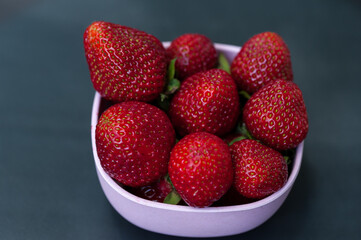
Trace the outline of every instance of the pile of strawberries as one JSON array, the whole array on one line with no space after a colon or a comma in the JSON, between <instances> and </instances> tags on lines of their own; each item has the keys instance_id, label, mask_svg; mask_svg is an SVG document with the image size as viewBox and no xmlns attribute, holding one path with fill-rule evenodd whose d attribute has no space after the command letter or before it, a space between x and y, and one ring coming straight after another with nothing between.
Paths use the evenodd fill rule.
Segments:
<instances>
[{"instance_id":1,"label":"pile of strawberries","mask_svg":"<svg viewBox=\"0 0 361 240\"><path fill-rule=\"evenodd\" d=\"M293 81L290 53L282 38L276 33L266 32L255 35L246 42L230 65L222 54L217 52L212 41L202 34L185 34L172 41L167 50L156 37L136 29L111 23L98 21L93 23L85 30L84 37L85 54L89 67L91 80L95 89L111 105L102 112L96 127L96 147L101 164L106 173L126 189L139 196L154 201L176 204L181 203L196 207L228 205L220 202L226 198L243 199L241 202L231 201L235 204L261 199L277 191L288 181L288 167L286 158L306 137L308 130L307 114L301 91Z\"/></svg>"}]
</instances>

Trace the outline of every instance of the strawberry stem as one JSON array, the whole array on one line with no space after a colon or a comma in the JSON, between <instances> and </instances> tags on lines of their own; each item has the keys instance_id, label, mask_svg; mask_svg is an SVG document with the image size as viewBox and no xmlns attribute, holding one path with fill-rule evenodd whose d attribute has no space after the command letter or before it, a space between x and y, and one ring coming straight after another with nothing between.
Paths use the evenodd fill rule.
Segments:
<instances>
[{"instance_id":1,"label":"strawberry stem","mask_svg":"<svg viewBox=\"0 0 361 240\"><path fill-rule=\"evenodd\" d=\"M175 76L175 63L177 59L178 58L175 58L171 60L168 66L167 77L168 80L170 80L174 78Z\"/></svg>"},{"instance_id":2,"label":"strawberry stem","mask_svg":"<svg viewBox=\"0 0 361 240\"><path fill-rule=\"evenodd\" d=\"M168 66L167 75L167 79L166 88L164 92L160 94L160 95L157 100L157 103L159 107L163 110L167 112L169 108L170 104L171 95L173 95L180 87L180 82L179 80L175 78L175 66L176 58L175 58L170 61L170 62Z\"/></svg>"},{"instance_id":3,"label":"strawberry stem","mask_svg":"<svg viewBox=\"0 0 361 240\"><path fill-rule=\"evenodd\" d=\"M230 69L230 65L228 61L224 55L223 53L220 53L218 58L219 66L218 64L218 69L221 69L225 71L230 74L231 73Z\"/></svg>"},{"instance_id":4,"label":"strawberry stem","mask_svg":"<svg viewBox=\"0 0 361 240\"><path fill-rule=\"evenodd\" d=\"M178 58L175 58L171 60L168 66L167 77L167 85L165 93L166 95L170 95L174 93L175 91L179 89L180 85L180 81L179 80L175 78L175 63L177 59Z\"/></svg>"}]
</instances>

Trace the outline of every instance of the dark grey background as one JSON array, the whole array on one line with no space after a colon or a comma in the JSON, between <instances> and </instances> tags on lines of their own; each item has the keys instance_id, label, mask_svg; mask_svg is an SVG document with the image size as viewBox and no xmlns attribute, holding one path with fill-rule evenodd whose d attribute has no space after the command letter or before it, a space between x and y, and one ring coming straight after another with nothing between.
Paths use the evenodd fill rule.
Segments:
<instances>
[{"instance_id":1,"label":"dark grey background","mask_svg":"<svg viewBox=\"0 0 361 240\"><path fill-rule=\"evenodd\" d=\"M359 1L208 1L126 1L96 0L88 1L66 0L52 1L0 0L0 224L0 239L178 239L143 230L129 223L114 211L104 196L97 179L92 156L90 138L90 115L94 91L91 85L82 43L83 30L94 20L104 20L141 29L156 36L162 41L171 40L185 32L198 32L206 35L216 42L242 45L250 36L263 31L276 31L283 37L291 50L295 81L303 92L308 110L310 125L309 134L305 143L304 160L300 174L288 199L278 212L262 226L245 234L223 238L225 239L361 239L361 142L360 138L361 106L361 5Z\"/></svg>"}]
</instances>

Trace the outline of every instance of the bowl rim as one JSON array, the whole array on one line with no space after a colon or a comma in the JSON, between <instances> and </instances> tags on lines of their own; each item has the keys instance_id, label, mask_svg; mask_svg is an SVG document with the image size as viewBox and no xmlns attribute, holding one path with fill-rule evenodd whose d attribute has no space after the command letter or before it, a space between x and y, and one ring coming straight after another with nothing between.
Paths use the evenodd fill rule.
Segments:
<instances>
[{"instance_id":1,"label":"bowl rim","mask_svg":"<svg viewBox=\"0 0 361 240\"><path fill-rule=\"evenodd\" d=\"M304 140L297 146L292 168L291 172L285 185L281 189L265 198L255 201L255 202L238 205L228 206L222 206L199 208L188 206L167 204L144 199L132 194L120 186L103 170L96 150L95 135L95 129L98 121L99 109L101 101L101 95L97 92L95 92L92 109L91 118L91 139L93 155L96 168L101 177L105 180L110 187L125 198L135 203L149 207L160 209L175 211L200 213L231 212L250 210L264 206L272 202L280 197L288 191L293 185L298 175L301 166L304 144ZM222 51L226 50L231 51L239 51L241 47L226 44L216 43L215 44L217 51ZM164 46L169 46L169 42L163 42Z\"/></svg>"}]
</instances>

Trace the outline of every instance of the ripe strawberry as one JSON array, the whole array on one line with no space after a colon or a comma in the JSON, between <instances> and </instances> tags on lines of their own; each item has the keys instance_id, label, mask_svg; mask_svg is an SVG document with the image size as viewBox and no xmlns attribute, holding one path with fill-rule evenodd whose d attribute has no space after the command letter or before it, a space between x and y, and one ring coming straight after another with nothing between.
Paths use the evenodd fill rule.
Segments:
<instances>
[{"instance_id":1,"label":"ripe strawberry","mask_svg":"<svg viewBox=\"0 0 361 240\"><path fill-rule=\"evenodd\" d=\"M208 70L215 67L217 63L217 53L212 41L204 35L198 34L185 34L180 36L171 42L171 45L167 49L167 54L170 59L177 58L175 66L178 79L184 79L196 73L203 71Z\"/></svg>"},{"instance_id":2,"label":"ripe strawberry","mask_svg":"<svg viewBox=\"0 0 361 240\"><path fill-rule=\"evenodd\" d=\"M184 201L190 206L199 207L205 207L220 199L227 191L231 186L233 179L233 170L231 157L228 146L218 137L212 134L204 132L198 132L186 136L179 141L172 150L168 169L170 178L175 188Z\"/></svg>"},{"instance_id":3,"label":"ripe strawberry","mask_svg":"<svg viewBox=\"0 0 361 240\"><path fill-rule=\"evenodd\" d=\"M258 199L263 198L277 191L286 183L288 176L288 170L286 162L280 153L254 140L249 139L245 139L234 143L230 146L230 150L235 170L235 177L234 184L239 193L248 198L254 198Z\"/></svg>"},{"instance_id":4,"label":"ripe strawberry","mask_svg":"<svg viewBox=\"0 0 361 240\"><path fill-rule=\"evenodd\" d=\"M271 82L262 88L251 97L247 102L243 111L243 120L247 128L253 137L261 141L267 145L278 150L284 150L296 147L300 143L305 139L308 132L308 119L306 109L301 91L295 83L280 79Z\"/></svg>"},{"instance_id":5,"label":"ripe strawberry","mask_svg":"<svg viewBox=\"0 0 361 240\"><path fill-rule=\"evenodd\" d=\"M159 202L163 202L169 193L173 190L171 184L167 182L165 177L162 177L155 182L148 185L136 188L133 188L129 189L130 192L139 197L152 201Z\"/></svg>"},{"instance_id":6,"label":"ripe strawberry","mask_svg":"<svg viewBox=\"0 0 361 240\"><path fill-rule=\"evenodd\" d=\"M84 36L84 46L87 60L89 67L91 80L95 89L106 99L119 102L132 100L149 101L156 99L165 86L165 81L167 62L165 50L160 41L153 36L144 32L128 27L106 22L93 22L85 31Z\"/></svg>"},{"instance_id":7,"label":"ripe strawberry","mask_svg":"<svg viewBox=\"0 0 361 240\"><path fill-rule=\"evenodd\" d=\"M167 165L169 160L170 152L175 142L175 133L170 121L165 113L156 107L143 102L130 101L116 104L107 109L101 116L96 127L96 142L97 152L103 168L110 176L125 185L135 187L148 185L167 173Z\"/></svg>"},{"instance_id":8,"label":"ripe strawberry","mask_svg":"<svg viewBox=\"0 0 361 240\"><path fill-rule=\"evenodd\" d=\"M231 64L231 73L239 88L251 94L260 89L261 87L269 82L280 78L291 81L293 80L293 75L291 63L290 52L287 46L283 40L278 34L271 32L265 32L256 35L249 39L242 47L240 51Z\"/></svg>"},{"instance_id":9,"label":"ripe strawberry","mask_svg":"<svg viewBox=\"0 0 361 240\"><path fill-rule=\"evenodd\" d=\"M179 134L183 136L190 133L204 131L221 136L227 133L235 127L240 112L239 99L236 85L234 81L228 73L223 70L217 69L213 69L195 74L183 81L180 88L173 98L170 105L169 115L174 126Z\"/></svg>"}]
</instances>

